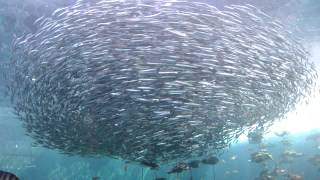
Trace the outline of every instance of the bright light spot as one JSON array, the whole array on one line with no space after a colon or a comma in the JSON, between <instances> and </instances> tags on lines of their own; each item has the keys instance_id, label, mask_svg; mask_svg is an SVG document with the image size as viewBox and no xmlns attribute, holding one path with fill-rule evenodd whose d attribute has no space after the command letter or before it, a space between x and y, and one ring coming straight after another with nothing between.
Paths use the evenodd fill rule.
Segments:
<instances>
[{"instance_id":1,"label":"bright light spot","mask_svg":"<svg viewBox=\"0 0 320 180\"><path fill-rule=\"evenodd\" d=\"M320 129L320 89L319 87L320 83L320 79L318 79L317 84L318 85L315 89L314 95L310 99L308 104L304 103L297 105L295 110L287 115L287 118L280 121L275 122L271 128L270 126L269 132L263 138L267 138L275 136L275 132L287 131L291 134L303 133L306 132L317 129ZM320 76L320 43L311 45L310 50L312 59L316 64L318 68L318 73ZM247 142L247 136L248 135L244 134L238 138L240 142Z\"/></svg>"}]
</instances>

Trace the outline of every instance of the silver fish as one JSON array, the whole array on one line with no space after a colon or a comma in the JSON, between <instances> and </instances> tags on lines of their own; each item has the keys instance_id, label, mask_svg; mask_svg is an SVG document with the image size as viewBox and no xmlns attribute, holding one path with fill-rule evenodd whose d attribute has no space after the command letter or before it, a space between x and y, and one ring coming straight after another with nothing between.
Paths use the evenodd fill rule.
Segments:
<instances>
[{"instance_id":1,"label":"silver fish","mask_svg":"<svg viewBox=\"0 0 320 180\"><path fill-rule=\"evenodd\" d=\"M317 76L306 51L296 38L279 22L251 5L234 5L219 9L208 4L191 1L141 0L118 1L114 0L102 0L88 5L81 1L73 5L57 10L48 18L43 17L34 23L39 27L35 32L16 39L13 44L14 50L8 80L8 90L13 100L13 104L18 115L25 124L27 133L39 144L69 154L76 154L92 156L101 155L141 162L155 163L206 155L217 153L228 147L240 134L258 124L272 124L274 120L285 116L301 98L307 96L314 85Z\"/></svg>"}]
</instances>

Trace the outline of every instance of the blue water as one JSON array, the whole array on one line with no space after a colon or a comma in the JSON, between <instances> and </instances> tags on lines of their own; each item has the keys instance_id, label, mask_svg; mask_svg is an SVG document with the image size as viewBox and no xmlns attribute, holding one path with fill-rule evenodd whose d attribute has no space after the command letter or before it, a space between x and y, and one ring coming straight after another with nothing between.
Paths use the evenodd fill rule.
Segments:
<instances>
[{"instance_id":1,"label":"blue water","mask_svg":"<svg viewBox=\"0 0 320 180\"><path fill-rule=\"evenodd\" d=\"M23 180L60 180L64 179L69 180L89 180L96 176L104 180L152 180L156 177L165 177L171 180L181 179L182 180L190 180L191 176L193 180L254 180L263 169L262 165L248 161L250 158L250 154L257 150L257 145L250 144L246 141L234 144L219 157L220 162L214 166L202 165L198 169L194 169L178 175L174 174L168 175L167 172L174 166L175 162L161 166L159 170L154 171L133 163L127 165L124 161L112 159L106 157L96 158L71 157L60 153L54 150L50 150L34 145L32 139L26 136L23 126L19 120L15 117L7 97L3 92L4 85L0 77L0 170L10 171L16 174ZM18 36L25 32L30 32L34 31L32 24L35 19L43 15L48 15L55 9L72 3L74 1L60 0L55 1L49 0L41 0L37 1L25 0L14 0L10 1L0 0L0 64L9 61L11 55L10 48L10 43L14 38L14 36ZM214 1L206 0L205 2L218 6L222 6L228 3L253 3L273 15L287 22L287 26L293 28L293 32L301 34L301 35L308 47L310 41L319 43L320 35L320 0L297 0L293 1L287 0L242 1L238 0L220 1ZM294 144L289 148L298 152L303 153L302 157L297 158L292 162L282 166L289 171L289 173L303 176L305 180L320 180L320 167L316 167L310 163L309 158L320 152L313 141L306 141L306 137L313 132L307 132L299 134L292 134L287 138ZM274 146L267 148L273 154L273 161L267 162L267 168L272 169L276 161L280 160L280 155L286 148L280 143L281 137L274 137L263 142ZM27 12L27 16L21 11ZM234 160L229 159L234 156Z\"/></svg>"},{"instance_id":2,"label":"blue water","mask_svg":"<svg viewBox=\"0 0 320 180\"><path fill-rule=\"evenodd\" d=\"M223 179L227 180L252 179L256 178L263 169L262 165L253 162L249 162L250 157L250 153L254 152L258 149L258 145L250 144L246 141L235 144L220 157L220 161L216 166L202 165L197 169L193 169L191 173L188 171L178 175L173 174L169 176L167 173L174 164L173 163L162 166L159 170L152 170L142 167L137 164L127 164L120 160L105 158L91 158L71 157L60 154L54 151L45 149L40 147L31 147L31 139L25 138L26 139L13 141L0 150L0 169L10 171L15 173L23 179L50 179L54 180L63 179L90 179L95 176L105 179L120 180L120 179L137 180L139 179L152 180L156 177L165 177L172 180L176 179L189 180L192 172L193 179L205 180L214 179L219 180ZM301 134L291 135L287 138L293 143L291 149L303 154L303 156L296 158L293 162L281 166L286 169L291 173L300 175L309 180L317 180L320 176L320 171L307 160L320 151L312 141L307 141L306 138L311 132ZM269 161L267 164L268 169L272 169L276 161L280 159L281 154L285 148L280 142L281 138L275 137L263 141L271 146L267 148L273 154L273 161ZM230 159L235 156L234 160Z\"/></svg>"},{"instance_id":3,"label":"blue water","mask_svg":"<svg viewBox=\"0 0 320 180\"><path fill-rule=\"evenodd\" d=\"M46 179L54 180L65 179L69 180L78 179L90 179L95 176L105 179L119 180L123 179L134 180L152 180L156 177L165 177L172 180L178 179L185 180L189 180L191 175L190 170L178 175L172 174L170 176L166 173L174 166L174 162L163 166L158 170L154 171L133 163L127 165L124 161L107 158L92 158L72 157L63 155L56 151L34 146L31 139L23 135L24 131L19 122L10 111L10 108L6 108L2 107L0 117L2 130L0 132L0 140L2 144L0 151L0 169L16 173L20 178L25 179L43 180ZM250 154L258 150L258 145L250 144L246 141L242 141L232 145L230 149L228 149L219 157L220 162L214 166L202 165L197 169L192 169L192 175L193 179L213 180L214 179L219 180L223 179L228 180L234 180L245 179L250 180L256 178L263 169L262 165L253 162L249 162ZM320 150L315 146L315 142L306 139L306 137L316 132L305 132L307 133L292 134L286 138L293 144L289 149L303 154L303 156L296 158L293 162L281 166L286 169L291 173L300 175L309 180L317 180L320 176L320 172L317 167L311 164L308 159L320 152ZM271 137L262 141L270 146L266 146L273 156L273 161L267 162L267 167L271 170L279 159L281 153L287 148L279 142L283 138L277 137ZM234 161L230 158L234 156Z\"/></svg>"}]
</instances>

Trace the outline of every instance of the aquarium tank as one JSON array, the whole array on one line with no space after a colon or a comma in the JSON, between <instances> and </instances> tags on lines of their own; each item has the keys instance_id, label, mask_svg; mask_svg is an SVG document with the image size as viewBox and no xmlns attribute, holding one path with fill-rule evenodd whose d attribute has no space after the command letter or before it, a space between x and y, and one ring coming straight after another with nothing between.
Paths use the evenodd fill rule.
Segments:
<instances>
[{"instance_id":1,"label":"aquarium tank","mask_svg":"<svg viewBox=\"0 0 320 180\"><path fill-rule=\"evenodd\" d=\"M320 56L320 1L314 0L9 0L0 0L0 180L219 180L320 180L320 88L319 84Z\"/></svg>"}]
</instances>

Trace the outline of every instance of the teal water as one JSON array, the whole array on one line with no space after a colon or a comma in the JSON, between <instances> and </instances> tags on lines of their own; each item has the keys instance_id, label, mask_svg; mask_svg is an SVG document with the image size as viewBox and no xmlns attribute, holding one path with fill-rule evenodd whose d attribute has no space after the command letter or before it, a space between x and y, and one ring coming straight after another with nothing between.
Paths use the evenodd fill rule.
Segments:
<instances>
[{"instance_id":1,"label":"teal water","mask_svg":"<svg viewBox=\"0 0 320 180\"><path fill-rule=\"evenodd\" d=\"M224 179L228 180L249 179L255 179L264 168L261 164L250 162L250 154L258 150L258 145L250 144L246 141L242 141L232 145L230 149L226 150L220 158L220 162L214 166L202 165L197 169L193 169L192 172L188 171L178 175L168 175L167 172L174 166L174 162L164 165L158 170L152 170L133 163L127 165L124 161L107 158L94 158L72 157L50 150L40 147L34 146L31 139L23 135L24 131L19 122L14 116L9 108L2 107L0 116L2 129L0 132L0 139L2 143L2 147L0 150L0 169L16 173L22 179L45 179L54 180L63 179L70 180L77 179L81 180L90 179L96 175L102 179L113 180L127 179L130 180L152 180L156 177L165 177L172 180L179 179L184 180L189 180L192 173L193 179L216 180ZM319 131L309 132L289 135L287 138L292 144L289 149L303 154L303 156L296 158L290 163L281 165L282 168L286 169L293 174L298 174L304 177L304 179L317 180L320 176L319 168L311 164L309 159L320 151L315 142L306 139L306 137ZM273 157L273 161L267 161L267 169L273 169L280 158L286 147L280 143L282 137L271 137L262 141L269 146L265 147L270 151Z\"/></svg>"},{"instance_id":2,"label":"teal water","mask_svg":"<svg viewBox=\"0 0 320 180\"><path fill-rule=\"evenodd\" d=\"M20 121L16 119L7 96L4 92L4 82L0 81L0 86L0 157L0 170L10 171L18 175L21 179L32 180L58 180L62 179L71 180L91 179L95 176L109 180L152 180L156 177L165 177L171 180L179 179L184 180L190 180L191 178L195 180L254 180L264 168L261 164L250 162L250 154L258 149L257 145L250 144L246 141L233 144L230 149L228 149L219 157L220 161L216 166L201 165L200 168L184 172L178 175L174 174L169 176L167 172L174 166L175 162L170 163L163 166L158 170L154 171L133 163L128 164L121 160L117 160L105 157L99 158L72 157L62 154L57 151L47 149L33 144L33 140L25 135L25 131ZM54 9L64 6L73 2L59 1L25 1L21 3L18 1L6 1L0 0L0 63L9 61L10 57L10 44L14 37L20 35L25 32L30 32L34 31L32 24L37 17L50 14ZM314 44L319 44L320 34L320 23L319 18L320 8L320 4L317 0L275 1L269 1L265 0L258 3L261 8L287 22L288 27L292 27L293 32L300 34L307 47L312 47L311 42ZM288 170L292 174L302 175L305 180L316 180L320 179L320 172L319 167L312 165L309 160L312 156L320 152L319 148L315 146L314 142L305 140L307 136L313 133L312 131L296 134L290 134L288 138L293 144L290 149L304 154L302 157L295 158L292 162L283 165L283 168ZM267 169L272 169L286 148L280 143L281 137L274 137L263 141L267 144L271 144L271 147L266 147L273 154L273 161L268 161L267 165ZM231 3L231 1L217 1L215 5L222 6L226 3ZM315 58L315 62L318 64L320 60ZM286 179L283 177L277 177L277 179ZM215 3L207 0L208 3ZM241 1L233 1L238 3ZM254 1L247 1L251 3Z\"/></svg>"}]
</instances>

